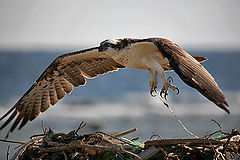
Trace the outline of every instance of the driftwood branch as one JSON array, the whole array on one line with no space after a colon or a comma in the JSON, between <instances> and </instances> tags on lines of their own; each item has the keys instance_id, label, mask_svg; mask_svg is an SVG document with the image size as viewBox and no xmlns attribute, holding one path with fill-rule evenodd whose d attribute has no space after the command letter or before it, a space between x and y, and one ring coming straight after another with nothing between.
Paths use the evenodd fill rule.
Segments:
<instances>
[{"instance_id":1,"label":"driftwood branch","mask_svg":"<svg viewBox=\"0 0 240 160\"><path fill-rule=\"evenodd\" d=\"M123 132L113 135L115 137L121 137L129 134L137 131L137 128L136 128Z\"/></svg>"},{"instance_id":2,"label":"driftwood branch","mask_svg":"<svg viewBox=\"0 0 240 160\"><path fill-rule=\"evenodd\" d=\"M195 145L202 144L208 145L211 144L221 144L226 143L218 140L208 139L163 139L161 140L155 140L147 141L145 142L145 146L146 148L150 146L157 145L157 146L160 145L171 145L184 144L188 143L189 144L197 144Z\"/></svg>"}]
</instances>

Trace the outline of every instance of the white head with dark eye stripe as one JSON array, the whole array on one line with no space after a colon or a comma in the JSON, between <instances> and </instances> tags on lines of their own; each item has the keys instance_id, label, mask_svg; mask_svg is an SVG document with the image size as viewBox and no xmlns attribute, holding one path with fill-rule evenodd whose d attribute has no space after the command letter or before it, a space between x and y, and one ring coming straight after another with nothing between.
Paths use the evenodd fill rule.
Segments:
<instances>
[{"instance_id":1,"label":"white head with dark eye stripe","mask_svg":"<svg viewBox=\"0 0 240 160\"><path fill-rule=\"evenodd\" d=\"M120 40L116 39L110 39L106 40L100 43L99 49L98 47L99 52L101 52L105 51L109 49L117 49L121 42Z\"/></svg>"},{"instance_id":2,"label":"white head with dark eye stripe","mask_svg":"<svg viewBox=\"0 0 240 160\"><path fill-rule=\"evenodd\" d=\"M127 39L110 39L106 40L100 43L100 45L98 49L99 52L101 52L109 50L113 51L115 51L113 50L118 51L124 48L129 45L130 41Z\"/></svg>"}]
</instances>

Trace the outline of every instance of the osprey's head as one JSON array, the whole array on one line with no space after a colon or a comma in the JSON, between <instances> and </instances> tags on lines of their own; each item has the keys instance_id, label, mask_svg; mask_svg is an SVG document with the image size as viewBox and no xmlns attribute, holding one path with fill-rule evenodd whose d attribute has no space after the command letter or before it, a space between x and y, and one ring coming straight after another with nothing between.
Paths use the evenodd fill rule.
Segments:
<instances>
[{"instance_id":1,"label":"osprey's head","mask_svg":"<svg viewBox=\"0 0 240 160\"><path fill-rule=\"evenodd\" d=\"M98 49L99 53L100 52L106 51L110 49L112 50L116 50L118 51L124 48L128 45L128 41L125 39L110 39L106 40L100 43L100 45Z\"/></svg>"}]
</instances>

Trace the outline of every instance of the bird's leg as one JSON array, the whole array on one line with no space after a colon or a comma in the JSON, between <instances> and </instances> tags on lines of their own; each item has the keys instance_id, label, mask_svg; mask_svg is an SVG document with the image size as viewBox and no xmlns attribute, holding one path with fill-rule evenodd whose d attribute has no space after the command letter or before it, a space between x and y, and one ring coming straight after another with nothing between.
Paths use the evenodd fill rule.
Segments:
<instances>
[{"instance_id":1,"label":"bird's leg","mask_svg":"<svg viewBox=\"0 0 240 160\"><path fill-rule=\"evenodd\" d=\"M151 81L149 83L151 87L150 89L150 93L152 96L156 96L152 94L154 93L153 92L157 93L156 92L158 77L158 73L159 73L161 77L163 82L163 86L161 90L160 95L162 97L164 96L165 99L167 99L168 92L168 88L170 88L174 90L178 90L179 91L176 86L170 84L170 83L172 80L172 78L168 78L168 81L166 78L164 70L162 66L154 59L150 58L151 59L146 59L146 61L145 61L149 68L147 69L150 74L151 78ZM154 76L153 71L155 71L155 75Z\"/></svg>"},{"instance_id":2,"label":"bird's leg","mask_svg":"<svg viewBox=\"0 0 240 160\"><path fill-rule=\"evenodd\" d=\"M163 69L162 69L160 70L159 71L159 72L163 82L163 86L160 93L160 96L163 97L162 94L164 94L164 96L165 100L168 94L168 87L169 89L168 81L166 79L165 73Z\"/></svg>"},{"instance_id":3,"label":"bird's leg","mask_svg":"<svg viewBox=\"0 0 240 160\"><path fill-rule=\"evenodd\" d=\"M154 93L153 92L157 93L155 92L158 92L156 90L158 82L158 73L156 70L154 75L153 72L150 68L148 71L151 77L151 81L149 81L149 83L151 88L150 89L150 93L152 96L156 96L152 94Z\"/></svg>"},{"instance_id":4,"label":"bird's leg","mask_svg":"<svg viewBox=\"0 0 240 160\"><path fill-rule=\"evenodd\" d=\"M169 88L170 88L174 91L177 90L177 94L179 93L179 89L175 86L170 83L173 81L171 77L168 77L167 80L165 74L164 70L159 70L159 72L163 82L163 86L161 90L160 95L161 97L165 96L164 97L167 101L168 89Z\"/></svg>"}]
</instances>

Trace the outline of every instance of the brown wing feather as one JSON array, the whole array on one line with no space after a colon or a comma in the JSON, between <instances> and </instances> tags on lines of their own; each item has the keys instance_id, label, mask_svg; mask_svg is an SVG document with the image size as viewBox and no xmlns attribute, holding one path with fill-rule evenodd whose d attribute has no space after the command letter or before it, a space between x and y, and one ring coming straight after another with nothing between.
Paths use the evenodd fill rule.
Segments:
<instances>
[{"instance_id":1,"label":"brown wing feather","mask_svg":"<svg viewBox=\"0 0 240 160\"><path fill-rule=\"evenodd\" d=\"M110 57L104 54L103 52L99 53L97 47L90 49L67 54L60 56L53 61L51 65L47 68L39 78L25 94L21 98L7 113L0 118L0 121L10 114L10 116L0 128L0 130L7 126L15 117L17 117L11 127L9 132L15 131L14 130L21 121L19 128L20 130L28 121L32 121L34 119L38 116L40 112L43 112L48 109L48 107L55 104L67 94L68 94L72 91L74 87L77 87L86 83L84 76L88 78L93 78L98 76L98 75L118 70L118 68L124 68L124 66L116 62Z\"/></svg>"},{"instance_id":2,"label":"brown wing feather","mask_svg":"<svg viewBox=\"0 0 240 160\"><path fill-rule=\"evenodd\" d=\"M153 42L158 48L163 55L169 59L169 61L170 65L183 81L190 86L198 90L200 93L213 102L218 106L223 109L228 113L231 113L228 109L228 104L224 95L220 88L218 86L214 79L211 75L197 60L201 61L206 59L197 57L193 57L185 51L182 48L170 41L165 39L159 39L157 38L153 40Z\"/></svg>"}]
</instances>

